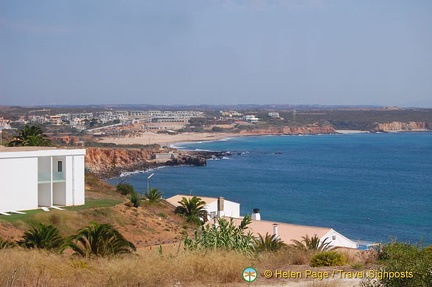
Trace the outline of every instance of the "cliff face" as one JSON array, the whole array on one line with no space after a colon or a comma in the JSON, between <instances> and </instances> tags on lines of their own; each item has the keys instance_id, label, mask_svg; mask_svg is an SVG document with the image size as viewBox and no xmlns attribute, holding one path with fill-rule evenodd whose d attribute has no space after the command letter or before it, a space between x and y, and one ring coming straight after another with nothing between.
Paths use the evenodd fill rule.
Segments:
<instances>
[{"instance_id":1,"label":"cliff face","mask_svg":"<svg viewBox=\"0 0 432 287\"><path fill-rule=\"evenodd\" d=\"M168 150L151 150L129 149L89 148L85 149L87 150L85 161L86 168L92 172L104 178L114 177L119 175L123 172L140 170L144 170L160 166L171 165L194 165L199 166L206 165L206 159L211 157L214 153L200 152L176 151L170 154ZM163 155L163 156L155 160L156 154Z\"/></svg>"},{"instance_id":2,"label":"cliff face","mask_svg":"<svg viewBox=\"0 0 432 287\"><path fill-rule=\"evenodd\" d=\"M120 149L98 148L86 148L85 164L87 169L96 174L103 175L110 172L114 173L117 169L122 168L128 168L139 164L143 166L151 167L149 160L151 159L151 154L148 150L130 149Z\"/></svg>"},{"instance_id":3,"label":"cliff face","mask_svg":"<svg viewBox=\"0 0 432 287\"><path fill-rule=\"evenodd\" d=\"M392 122L390 123L376 123L374 127L372 128L371 132L391 132L422 131L429 131L431 130L427 122L410 122L406 123L400 122Z\"/></svg>"},{"instance_id":4,"label":"cliff face","mask_svg":"<svg viewBox=\"0 0 432 287\"><path fill-rule=\"evenodd\" d=\"M335 134L337 133L332 126L324 126L320 127L316 126L306 127L290 127L270 128L253 130L249 131L245 130L240 132L240 134L246 134L269 135L298 135L300 134L305 135L328 134Z\"/></svg>"}]
</instances>

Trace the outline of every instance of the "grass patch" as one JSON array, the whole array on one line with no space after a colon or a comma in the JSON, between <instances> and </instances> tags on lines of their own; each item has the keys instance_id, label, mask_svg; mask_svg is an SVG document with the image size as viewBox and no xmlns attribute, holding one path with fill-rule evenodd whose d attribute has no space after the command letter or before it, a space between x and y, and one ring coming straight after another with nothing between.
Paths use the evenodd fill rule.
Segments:
<instances>
[{"instance_id":1,"label":"grass patch","mask_svg":"<svg viewBox=\"0 0 432 287\"><path fill-rule=\"evenodd\" d=\"M116 205L122 202L121 200L111 199L86 199L85 205L77 206L64 207L65 210L73 211L77 211L94 208L103 207L111 207ZM35 215L42 213L42 214L47 213L47 214L50 212L46 212L40 209L36 209L34 210L30 210L26 211L25 210L26 214L13 214L9 216L0 216L0 221L9 222L13 223L19 221L26 223L30 223Z\"/></svg>"},{"instance_id":2,"label":"grass patch","mask_svg":"<svg viewBox=\"0 0 432 287\"><path fill-rule=\"evenodd\" d=\"M69 210L73 210L77 211L78 210L82 210L91 208L106 207L111 207L121 203L122 202L121 200L113 199L86 199L86 201L85 205L77 206L65 207L65 209Z\"/></svg>"}]
</instances>

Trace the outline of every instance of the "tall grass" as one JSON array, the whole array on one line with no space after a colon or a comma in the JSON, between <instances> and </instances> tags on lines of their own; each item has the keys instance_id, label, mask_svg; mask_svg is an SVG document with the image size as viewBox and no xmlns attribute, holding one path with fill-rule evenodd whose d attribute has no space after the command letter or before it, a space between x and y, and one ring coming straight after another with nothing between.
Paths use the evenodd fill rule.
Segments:
<instances>
[{"instance_id":1,"label":"tall grass","mask_svg":"<svg viewBox=\"0 0 432 287\"><path fill-rule=\"evenodd\" d=\"M153 250L144 252L139 255L130 255L111 259L99 258L90 260L68 255L56 254L38 250L7 249L0 252L0 261L5 263L0 264L0 286L130 286L170 286L176 284L187 286L215 285L228 283L242 282L241 274L243 269L250 265L250 259L243 255L232 252L206 252L204 257L203 253L183 252L176 254L161 255ZM14 285L10 284L13 280Z\"/></svg>"}]
</instances>

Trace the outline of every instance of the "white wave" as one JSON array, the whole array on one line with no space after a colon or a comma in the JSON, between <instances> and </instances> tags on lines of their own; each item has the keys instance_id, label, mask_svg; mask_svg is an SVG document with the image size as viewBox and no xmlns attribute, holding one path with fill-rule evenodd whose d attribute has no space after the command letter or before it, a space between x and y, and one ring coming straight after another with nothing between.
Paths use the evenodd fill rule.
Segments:
<instances>
[{"instance_id":1,"label":"white wave","mask_svg":"<svg viewBox=\"0 0 432 287\"><path fill-rule=\"evenodd\" d=\"M140 173L141 173L145 172L141 170L137 170L137 171L126 172L122 172L119 177L124 177Z\"/></svg>"},{"instance_id":2,"label":"white wave","mask_svg":"<svg viewBox=\"0 0 432 287\"><path fill-rule=\"evenodd\" d=\"M228 141L232 139L231 137L226 137L228 138L223 138L216 141L220 141L224 142Z\"/></svg>"}]
</instances>

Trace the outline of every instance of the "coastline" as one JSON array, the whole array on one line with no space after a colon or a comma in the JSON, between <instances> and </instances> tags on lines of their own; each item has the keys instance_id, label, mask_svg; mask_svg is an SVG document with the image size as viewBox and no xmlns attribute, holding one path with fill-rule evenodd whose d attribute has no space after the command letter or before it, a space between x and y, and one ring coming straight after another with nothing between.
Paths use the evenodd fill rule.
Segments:
<instances>
[{"instance_id":1,"label":"coastline","mask_svg":"<svg viewBox=\"0 0 432 287\"><path fill-rule=\"evenodd\" d=\"M130 137L105 137L99 140L103 143L114 143L119 145L142 144L158 144L162 147L168 147L177 148L173 145L184 143L206 141L216 141L236 137L258 136L281 135L285 135L280 133L270 133L266 134L248 133L196 133L190 132L174 134L159 134L151 132L145 132L138 136ZM336 134L352 134L369 133L369 131L353 130L335 130Z\"/></svg>"}]
</instances>

